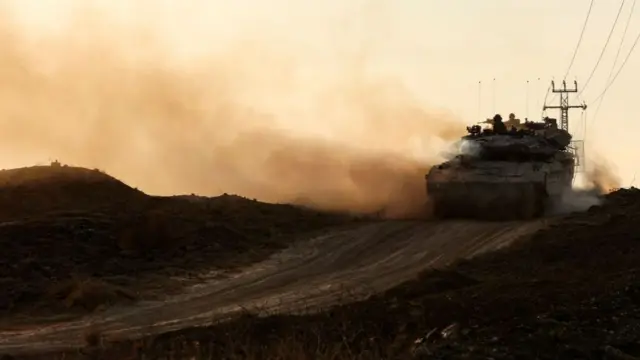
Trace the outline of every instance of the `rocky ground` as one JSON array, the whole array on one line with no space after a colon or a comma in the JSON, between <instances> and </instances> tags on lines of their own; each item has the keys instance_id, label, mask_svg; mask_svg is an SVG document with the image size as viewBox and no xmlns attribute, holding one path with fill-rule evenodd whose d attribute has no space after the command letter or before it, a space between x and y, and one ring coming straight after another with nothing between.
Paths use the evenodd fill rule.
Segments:
<instances>
[{"instance_id":1,"label":"rocky ground","mask_svg":"<svg viewBox=\"0 0 640 360\"><path fill-rule=\"evenodd\" d=\"M88 347L81 352L90 358L121 359L180 359L199 354L199 359L490 359L640 359L640 353L640 190L623 189L608 195L604 205L591 208L588 212L570 216L556 225L535 234L530 240L501 251L458 263L447 269L420 274L416 279L364 301L336 307L326 312L301 316L281 316L259 317L249 314L238 320L208 328L188 329L132 343L101 344L98 334L87 334ZM47 354L48 358L62 358L60 354Z\"/></svg>"},{"instance_id":2,"label":"rocky ground","mask_svg":"<svg viewBox=\"0 0 640 360\"><path fill-rule=\"evenodd\" d=\"M159 197L147 195L99 171L54 165L0 171L0 314L53 312L91 310L118 302L135 300L141 296L151 295L154 289L166 293L169 276L189 277L192 271L203 268L229 270L259 260L284 247L298 234L352 222L352 218L344 215L323 213L288 205L268 204L232 195L209 198L193 196Z\"/></svg>"}]
</instances>

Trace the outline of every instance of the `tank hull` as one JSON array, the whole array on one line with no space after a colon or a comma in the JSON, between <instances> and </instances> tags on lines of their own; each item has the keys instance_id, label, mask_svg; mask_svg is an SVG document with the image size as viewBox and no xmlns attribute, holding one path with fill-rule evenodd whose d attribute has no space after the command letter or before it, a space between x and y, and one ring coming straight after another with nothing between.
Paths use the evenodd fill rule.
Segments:
<instances>
[{"instance_id":1,"label":"tank hull","mask_svg":"<svg viewBox=\"0 0 640 360\"><path fill-rule=\"evenodd\" d=\"M560 153L555 158L549 161L518 162L504 161L485 161L479 160L465 161L463 157L433 167L426 176L426 185L429 202L435 216L443 218L455 217L494 220L530 219L543 216L548 207L555 201L560 199L563 193L571 188L574 172L574 158L567 153Z\"/></svg>"}]
</instances>

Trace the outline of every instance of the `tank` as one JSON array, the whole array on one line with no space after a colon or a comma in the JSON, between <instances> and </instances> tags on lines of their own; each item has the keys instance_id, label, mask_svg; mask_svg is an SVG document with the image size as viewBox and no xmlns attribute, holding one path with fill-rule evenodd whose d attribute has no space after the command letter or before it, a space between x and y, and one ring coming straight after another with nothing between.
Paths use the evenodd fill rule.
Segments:
<instances>
[{"instance_id":1,"label":"tank","mask_svg":"<svg viewBox=\"0 0 640 360\"><path fill-rule=\"evenodd\" d=\"M498 114L496 117L502 125L493 123L493 129L482 129L479 124L467 128L468 134L461 138L451 159L431 168L426 177L427 195L435 216L443 218L453 217L498 220L531 219L543 216L546 210L559 200L564 192L571 188L575 170L575 158L569 147L572 136L566 131L558 128L556 119L546 118L541 122L526 122L522 124L510 120L503 124Z\"/></svg>"}]
</instances>

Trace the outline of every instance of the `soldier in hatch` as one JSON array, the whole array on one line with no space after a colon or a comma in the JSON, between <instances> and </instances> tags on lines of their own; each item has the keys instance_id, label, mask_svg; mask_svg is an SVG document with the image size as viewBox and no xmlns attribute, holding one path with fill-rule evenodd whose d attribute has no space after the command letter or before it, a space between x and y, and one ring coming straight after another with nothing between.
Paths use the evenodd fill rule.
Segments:
<instances>
[{"instance_id":1,"label":"soldier in hatch","mask_svg":"<svg viewBox=\"0 0 640 360\"><path fill-rule=\"evenodd\" d=\"M546 117L543 119L545 124L550 128L554 129L558 129L557 120L557 119Z\"/></svg>"},{"instance_id":2,"label":"soldier in hatch","mask_svg":"<svg viewBox=\"0 0 640 360\"><path fill-rule=\"evenodd\" d=\"M501 115L497 114L496 114L493 119L493 129L494 133L501 134L507 133L507 129L504 123L503 123Z\"/></svg>"},{"instance_id":3,"label":"soldier in hatch","mask_svg":"<svg viewBox=\"0 0 640 360\"><path fill-rule=\"evenodd\" d=\"M517 129L515 130L522 128L522 125L520 119L517 119L514 113L510 113L512 114L509 114L509 118L508 121L505 122L505 126L510 129L513 128Z\"/></svg>"}]
</instances>

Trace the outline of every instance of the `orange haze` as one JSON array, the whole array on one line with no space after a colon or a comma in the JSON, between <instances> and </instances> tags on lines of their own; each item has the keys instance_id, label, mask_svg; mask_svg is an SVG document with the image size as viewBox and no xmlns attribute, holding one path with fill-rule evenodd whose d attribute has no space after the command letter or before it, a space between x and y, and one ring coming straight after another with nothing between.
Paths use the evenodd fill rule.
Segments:
<instances>
[{"instance_id":1,"label":"orange haze","mask_svg":"<svg viewBox=\"0 0 640 360\"><path fill-rule=\"evenodd\" d=\"M2 150L13 159L54 158L68 164L100 168L145 191L158 194L191 193L214 195L225 192L276 202L301 202L322 208L358 211L387 210L389 215L413 214L423 208L425 197L424 176L430 165L439 160L438 154L442 143L459 137L465 128L449 114L426 109L399 80L370 76L352 67L353 59L345 59L341 72L331 76L336 80L322 85L296 80L296 67L303 66L287 55L297 49L270 50L269 44L239 42L223 52L189 61L172 61L170 49L148 31L112 27L94 12L77 20L61 35L35 38L24 35L24 28L14 24L6 13L0 25L0 113ZM289 112L263 106L272 98L284 99L309 93L310 100L302 112L308 119L298 124Z\"/></svg>"}]
</instances>

